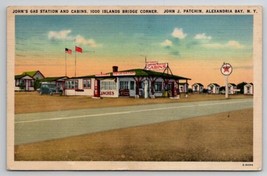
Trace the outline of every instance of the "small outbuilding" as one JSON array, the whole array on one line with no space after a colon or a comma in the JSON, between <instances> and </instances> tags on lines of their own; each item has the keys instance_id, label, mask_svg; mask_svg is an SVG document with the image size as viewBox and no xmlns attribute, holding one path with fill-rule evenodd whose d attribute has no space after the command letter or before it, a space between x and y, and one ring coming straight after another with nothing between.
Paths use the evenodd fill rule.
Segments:
<instances>
[{"instance_id":1,"label":"small outbuilding","mask_svg":"<svg viewBox=\"0 0 267 176\"><path fill-rule=\"evenodd\" d=\"M19 75L15 75L15 91L34 91L36 88L36 84L34 84L44 78L44 75L38 70L36 71L31 71L23 72L23 73Z\"/></svg>"},{"instance_id":2,"label":"small outbuilding","mask_svg":"<svg viewBox=\"0 0 267 176\"><path fill-rule=\"evenodd\" d=\"M238 90L237 89L237 85L233 83L228 83L228 94L236 94Z\"/></svg>"},{"instance_id":3,"label":"small outbuilding","mask_svg":"<svg viewBox=\"0 0 267 176\"><path fill-rule=\"evenodd\" d=\"M246 83L248 84L244 85L244 94L249 95L253 95L254 93L254 87L253 83Z\"/></svg>"},{"instance_id":4,"label":"small outbuilding","mask_svg":"<svg viewBox=\"0 0 267 176\"><path fill-rule=\"evenodd\" d=\"M220 92L220 86L216 83L210 83L207 87L207 88L209 92L209 93L214 94L219 94Z\"/></svg>"},{"instance_id":5,"label":"small outbuilding","mask_svg":"<svg viewBox=\"0 0 267 176\"><path fill-rule=\"evenodd\" d=\"M15 75L15 91L34 91L34 80L31 76L27 75Z\"/></svg>"},{"instance_id":6,"label":"small outbuilding","mask_svg":"<svg viewBox=\"0 0 267 176\"><path fill-rule=\"evenodd\" d=\"M193 93L202 93L204 88L203 84L199 83L195 83L192 85L192 89Z\"/></svg>"},{"instance_id":7,"label":"small outbuilding","mask_svg":"<svg viewBox=\"0 0 267 176\"><path fill-rule=\"evenodd\" d=\"M179 89L180 93L187 93L188 91L189 84L187 83L180 83L179 85Z\"/></svg>"}]
</instances>

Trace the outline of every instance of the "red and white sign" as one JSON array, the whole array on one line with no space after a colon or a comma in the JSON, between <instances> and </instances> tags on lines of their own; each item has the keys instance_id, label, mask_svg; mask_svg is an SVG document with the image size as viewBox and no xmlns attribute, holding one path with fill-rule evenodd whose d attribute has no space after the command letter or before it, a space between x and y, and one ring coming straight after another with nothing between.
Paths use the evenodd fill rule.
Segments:
<instances>
[{"instance_id":1,"label":"red and white sign","mask_svg":"<svg viewBox=\"0 0 267 176\"><path fill-rule=\"evenodd\" d=\"M136 74L135 72L113 72L113 76L132 76Z\"/></svg>"},{"instance_id":2,"label":"red and white sign","mask_svg":"<svg viewBox=\"0 0 267 176\"><path fill-rule=\"evenodd\" d=\"M223 63L222 67L220 69L221 73L226 76L228 76L232 73L233 69L233 67L228 63Z\"/></svg>"},{"instance_id":3,"label":"red and white sign","mask_svg":"<svg viewBox=\"0 0 267 176\"><path fill-rule=\"evenodd\" d=\"M95 77L109 77L110 75L110 73L102 74L103 73L99 74L96 74Z\"/></svg>"},{"instance_id":4,"label":"red and white sign","mask_svg":"<svg viewBox=\"0 0 267 176\"><path fill-rule=\"evenodd\" d=\"M146 65L145 69L148 70L162 70L167 68L168 66L168 64L166 63L146 63Z\"/></svg>"},{"instance_id":5,"label":"red and white sign","mask_svg":"<svg viewBox=\"0 0 267 176\"><path fill-rule=\"evenodd\" d=\"M103 96L114 96L115 94L115 92L113 91L101 91L100 95Z\"/></svg>"}]
</instances>

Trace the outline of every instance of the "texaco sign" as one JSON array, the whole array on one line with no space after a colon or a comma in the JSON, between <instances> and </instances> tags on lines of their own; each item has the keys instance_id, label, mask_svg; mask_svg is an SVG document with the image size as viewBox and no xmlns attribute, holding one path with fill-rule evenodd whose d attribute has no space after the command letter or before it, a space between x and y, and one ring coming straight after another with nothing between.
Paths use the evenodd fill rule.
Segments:
<instances>
[{"instance_id":1,"label":"texaco sign","mask_svg":"<svg viewBox=\"0 0 267 176\"><path fill-rule=\"evenodd\" d=\"M220 69L221 73L226 76L228 76L232 73L233 69L233 67L228 63L223 63L222 67Z\"/></svg>"}]
</instances>

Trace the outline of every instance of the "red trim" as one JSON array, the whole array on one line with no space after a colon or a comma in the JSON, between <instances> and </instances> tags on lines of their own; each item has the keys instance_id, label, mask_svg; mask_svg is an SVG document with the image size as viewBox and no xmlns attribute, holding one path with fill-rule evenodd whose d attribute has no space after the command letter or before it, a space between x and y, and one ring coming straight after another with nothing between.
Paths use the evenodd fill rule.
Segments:
<instances>
[{"instance_id":1,"label":"red trim","mask_svg":"<svg viewBox=\"0 0 267 176\"><path fill-rule=\"evenodd\" d=\"M84 92L84 89L75 89L76 92Z\"/></svg>"},{"instance_id":2,"label":"red trim","mask_svg":"<svg viewBox=\"0 0 267 176\"><path fill-rule=\"evenodd\" d=\"M75 90L75 88L65 88L65 90Z\"/></svg>"}]
</instances>

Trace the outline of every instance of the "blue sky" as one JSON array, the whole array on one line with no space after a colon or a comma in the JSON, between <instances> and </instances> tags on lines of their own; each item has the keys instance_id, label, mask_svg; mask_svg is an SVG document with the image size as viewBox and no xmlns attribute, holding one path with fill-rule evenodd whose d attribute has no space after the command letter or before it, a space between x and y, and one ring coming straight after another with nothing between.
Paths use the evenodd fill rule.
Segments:
<instances>
[{"instance_id":1,"label":"blue sky","mask_svg":"<svg viewBox=\"0 0 267 176\"><path fill-rule=\"evenodd\" d=\"M175 51L182 54L188 55L187 51L191 49L205 49L205 47L199 47L199 40L194 40L194 36L198 34L204 34L211 37L209 43L223 45L230 41L235 41L247 48L252 48L252 23L253 21L252 16L247 15L231 16L213 16L206 15L204 16L152 16L148 15L144 16L93 16L39 16L16 16L16 35L18 43L23 43L22 47L16 47L26 51L28 47L35 46L37 51L37 44L51 50L51 54L58 54L56 52L65 46L72 47L74 43L71 39L61 38L53 40L49 40L48 35L51 31L57 32L64 31L70 31L67 35L74 38L79 35L88 40L93 39L97 45L95 46L88 44L80 44L85 50L97 50L99 55L113 55L144 54L148 55L161 54L166 55L171 54L175 55ZM171 35L175 28L182 29L186 36L184 39L176 38ZM160 44L167 40L172 41L172 47L168 46L164 48Z\"/></svg>"}]
</instances>

